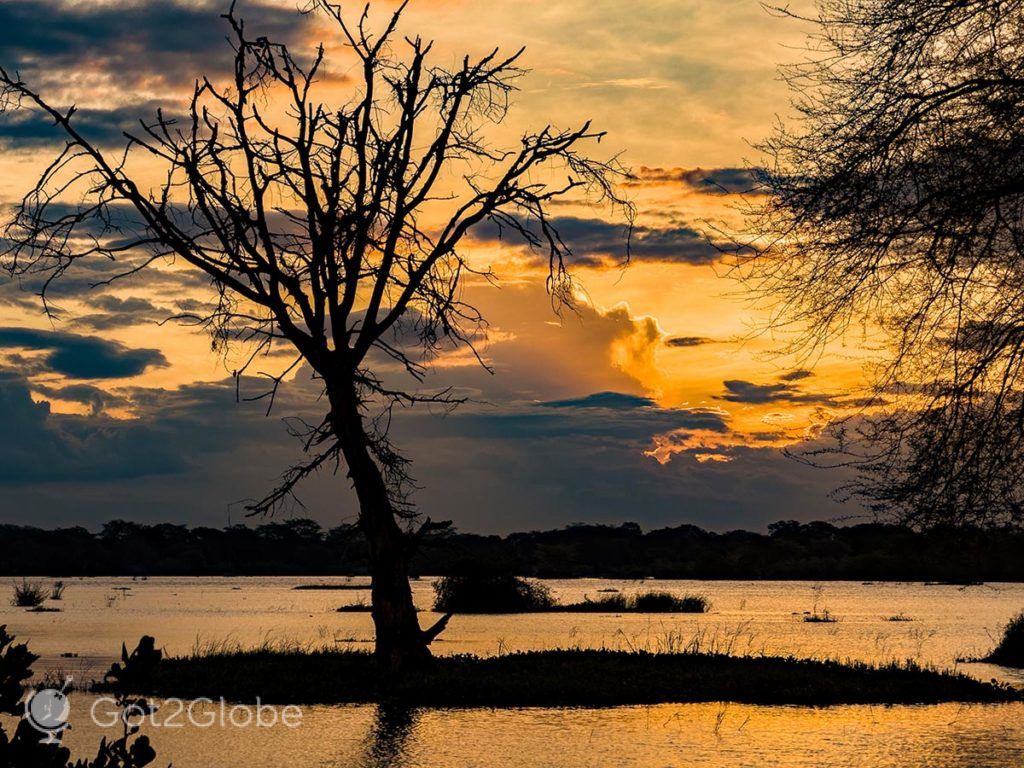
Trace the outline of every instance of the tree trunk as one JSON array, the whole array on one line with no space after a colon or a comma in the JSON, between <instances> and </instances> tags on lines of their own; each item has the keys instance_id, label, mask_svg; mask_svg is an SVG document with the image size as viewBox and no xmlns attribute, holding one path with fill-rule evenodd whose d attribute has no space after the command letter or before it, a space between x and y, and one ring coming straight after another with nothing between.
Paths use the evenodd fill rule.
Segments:
<instances>
[{"instance_id":1,"label":"tree trunk","mask_svg":"<svg viewBox=\"0 0 1024 768\"><path fill-rule=\"evenodd\" d=\"M362 417L355 396L331 396L334 431L339 439L350 477L360 505L359 524L368 544L372 586L372 615L375 627L375 657L382 663L395 670L426 661L431 657L429 644L440 628L426 633L421 630L413 602L408 574L410 552L409 537L397 521L381 471L371 455Z\"/></svg>"}]
</instances>

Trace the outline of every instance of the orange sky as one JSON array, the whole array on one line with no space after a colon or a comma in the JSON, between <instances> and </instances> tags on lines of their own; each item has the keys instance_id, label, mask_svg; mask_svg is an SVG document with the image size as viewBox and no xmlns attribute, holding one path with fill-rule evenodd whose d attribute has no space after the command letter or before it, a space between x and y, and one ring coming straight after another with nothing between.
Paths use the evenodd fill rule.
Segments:
<instances>
[{"instance_id":1,"label":"orange sky","mask_svg":"<svg viewBox=\"0 0 1024 768\"><path fill-rule=\"evenodd\" d=\"M748 461L751 453L802 439L859 393L863 355L856 340L834 349L807 372L799 361L770 355L779 342L763 336L741 341L762 319L702 240L708 221L736 224L737 197L701 181L758 161L750 144L767 135L776 116L788 113L787 92L774 73L777 64L794 59L804 31L798 23L770 17L756 0L645 0L628 4L609 0L412 0L402 31L436 39L435 60L449 64L459 54L526 45L527 74L507 122L490 133L500 143L548 122L565 127L589 119L609 134L598 150L604 155L618 154L642 179L627 190L638 206L638 235L650 237L627 268L586 267L579 269L582 311L556 318L543 294L543 276L516 248L481 239L471 244L474 262L494 266L499 286L470 285L468 294L493 324L484 354L496 369L494 377L474 370L464 355L439 361L431 383L453 382L500 408L517 413L538 403L584 399L604 391L648 399L640 415L694 416L698 423L674 427L671 419L631 432L621 442L647 483L649 473L667 488L656 499L671 498L673 484L693 490L708 478L729 486L721 464ZM153 417L151 392L173 393L179 404L199 383L223 381L237 361L211 355L208 339L184 327L154 323L179 298L153 282L136 281L102 295L155 308L114 324L95 319L111 307L124 314L129 305L97 301L94 292L69 292L59 301L66 314L53 326L24 293L0 303L0 326L99 337L128 349L158 349L160 360L131 376L79 378L46 360L55 347L7 342L0 350L6 372L25 384L33 401L50 403L48 430L67 433L73 422L60 422L57 414L77 414L84 420L144 422ZM122 2L44 0L24 43L0 38L0 64L19 64L55 102L108 111L151 101L173 101L189 88L188 66L206 65L207 50L186 55L187 37L169 42L151 66L125 77L123 62L84 43L43 72L33 64L46 53L46 25L75 34L104 19L103 8L138 7ZM4 132L0 124L0 200L10 202L26 189L54 146ZM323 36L336 58L322 92L325 100L343 97L347 60L329 31L287 16L294 2L284 1L274 23L303 42ZM411 431L412 456L429 454L428 467L436 473L461 460L457 437L431 437L433 426ZM219 25L212 3L176 1L164 10L184 23ZM168 23L153 16L111 31L110 46L145 46L144 23ZM474 489L515 461L514 450L496 437L494 464L479 467ZM713 527L722 508L754 509L759 499L718 500L694 517ZM572 217L589 220L582 256L609 212L572 208ZM16 15L32 13L27 0L0 0L0 22L23 23ZM799 505L815 503L829 483L802 479ZM66 507L68 498L54 483L45 487L46 509ZM107 486L130 497L145 488L144 471L131 487ZM236 487L222 490L209 509L225 507ZM758 526L766 521L745 512L728 520ZM580 483L596 471L579 453ZM265 8L241 2L241 14L250 6L256 29ZM469 527L504 528L465 514ZM88 507L101 517L105 497L99 492ZM566 511L563 521L587 518L587 509ZM373 5L373 17L382 19L390 3ZM705 430L698 420L707 417L725 424ZM82 386L112 395L81 397Z\"/></svg>"}]
</instances>

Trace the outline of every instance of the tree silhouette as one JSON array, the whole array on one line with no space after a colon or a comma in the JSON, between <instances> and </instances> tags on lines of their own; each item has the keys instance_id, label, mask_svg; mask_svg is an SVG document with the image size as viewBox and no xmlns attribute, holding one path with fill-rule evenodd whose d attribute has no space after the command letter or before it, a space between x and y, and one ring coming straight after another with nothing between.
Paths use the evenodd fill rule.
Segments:
<instances>
[{"instance_id":1,"label":"tree silhouette","mask_svg":"<svg viewBox=\"0 0 1024 768\"><path fill-rule=\"evenodd\" d=\"M813 352L849 333L851 324L886 350L874 372L872 409L830 427L831 442L802 455L810 462L856 466L856 480L844 489L877 511L916 525L1021 522L1024 499L1024 368L1024 57L1024 4L1016 0L819 0L807 57L782 71L793 91L799 118L781 127L763 146L769 161L762 177L767 198L752 207L751 252L738 255L738 272L771 311L771 328L789 333L793 348Z\"/></svg>"},{"instance_id":2,"label":"tree silhouette","mask_svg":"<svg viewBox=\"0 0 1024 768\"><path fill-rule=\"evenodd\" d=\"M588 123L572 131L547 128L524 136L513 150L490 146L484 128L505 119L523 51L504 57L497 51L450 68L430 64L431 43L396 34L404 3L377 35L370 30L368 6L354 25L336 5L316 0L307 8L334 24L356 58L356 86L345 104L325 104L316 97L326 58L322 44L306 63L283 44L249 36L233 8L226 14L235 55L233 81L226 85L199 80L184 117L176 119L162 112L127 137L123 155L107 155L76 128L75 110L55 107L16 75L0 70L4 107L42 109L62 132L67 144L20 204L6 232L3 259L13 275L44 275L43 302L49 285L81 259L106 258L125 264L122 275L133 274L168 256L208 276L218 299L208 310L183 317L208 329L218 350L242 342L252 351L240 373L281 342L295 350L294 360L271 379L265 396L271 406L281 381L303 362L322 380L326 406L321 422L295 427L309 458L286 472L278 488L248 507L253 514L273 512L304 478L322 468L344 468L359 500L359 523L370 548L377 657L394 666L429 657L429 645L448 619L421 631L411 597L406 566L420 538L440 526L428 520L415 526L407 462L387 440L392 408L425 402L451 407L462 401L451 392L403 387L380 371L395 363L416 382L437 352L461 346L475 351L485 320L461 295L466 276L485 277L458 250L473 226L486 222L521 237L549 260L548 287L556 304L572 302L571 252L548 213L550 203L568 196L622 207L629 229L632 207L615 192L619 163L589 159L579 147L602 138ZM129 157L140 153L161 166L163 181L151 190L129 171ZM76 192L85 203L70 206Z\"/></svg>"}]
</instances>

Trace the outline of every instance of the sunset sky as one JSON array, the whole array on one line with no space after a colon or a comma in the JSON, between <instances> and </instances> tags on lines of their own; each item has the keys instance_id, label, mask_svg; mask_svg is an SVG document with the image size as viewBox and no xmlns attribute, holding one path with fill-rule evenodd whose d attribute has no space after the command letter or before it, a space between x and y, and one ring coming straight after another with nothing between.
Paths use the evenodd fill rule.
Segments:
<instances>
[{"instance_id":1,"label":"sunset sky","mask_svg":"<svg viewBox=\"0 0 1024 768\"><path fill-rule=\"evenodd\" d=\"M401 31L436 40L435 61L449 65L462 54L526 45L526 68L512 112L491 134L498 143L548 123L569 127L589 118L609 134L596 151L620 156L637 178L626 186L638 209L631 264L622 268L622 221L606 209L566 208L561 223L580 263L576 270L582 289L578 313L554 314L544 288L544 271L525 249L480 229L471 244L473 262L493 267L499 284L469 284L466 295L491 322L483 352L493 376L464 353L437 360L427 384L452 386L475 401L446 416L418 408L399 417L394 440L414 461L418 505L434 518L452 518L461 529L490 532L553 527L579 521L638 522L647 527L691 523L715 529L760 528L777 519L830 519L859 512L826 498L841 478L783 457L779 448L806 440L827 420L854 408L862 387L863 340L840 344L815 363L770 354L785 340L748 336L762 319L705 235L716 224L732 228L759 154L752 147L790 107L775 67L798 56L805 28L767 13L756 0L615 0L412 0ZM89 288L111 269L102 262L73 269L55 290L59 320L46 319L32 285L9 281L0 286L0 484L0 521L38 525L96 524L114 518L219 525L242 520L241 500L263 494L299 452L280 419L317 410L317 387L304 368L295 373L269 419L260 403L235 403L234 359L216 356L202 332L163 321L181 301L204 295L207 288L194 274L173 264L111 287ZM81 128L109 148L119 147L121 130L161 106L173 113L200 74L223 75L228 57L222 3L203 0L0 0L0 65L19 72L54 104L76 104ZM331 58L322 98L344 100L350 63L335 32L296 10L296 0L243 0L237 7L251 29L306 50L322 38ZM23 195L59 145L53 128L32 112L0 116L0 204ZM355 507L343 477L326 475L309 482L299 493L309 515L328 525L352 519ZM393 5L379 1L370 18L381 22Z\"/></svg>"}]
</instances>

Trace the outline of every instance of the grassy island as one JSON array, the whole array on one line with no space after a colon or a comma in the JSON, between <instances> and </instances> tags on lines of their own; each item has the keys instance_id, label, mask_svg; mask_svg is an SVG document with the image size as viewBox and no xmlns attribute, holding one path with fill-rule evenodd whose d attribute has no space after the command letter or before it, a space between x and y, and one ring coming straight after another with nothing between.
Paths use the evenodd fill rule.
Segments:
<instances>
[{"instance_id":1,"label":"grassy island","mask_svg":"<svg viewBox=\"0 0 1024 768\"><path fill-rule=\"evenodd\" d=\"M163 660L157 676L144 693L185 698L220 697L241 702L259 699L266 703L323 704L399 701L414 706L447 707L598 706L719 701L761 704L827 705L844 704L894 704L955 702L1001 702L1022 700L1022 692L960 675L923 668L911 662L879 666L865 664L764 656L741 657L711 653L659 653L600 650L558 650L517 653L494 657L456 656L438 657L423 668L396 677L383 673L368 652L262 650L211 653Z\"/></svg>"}]
</instances>

